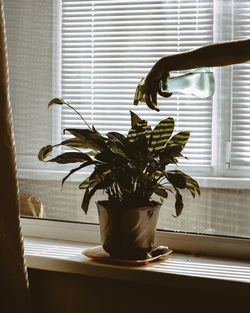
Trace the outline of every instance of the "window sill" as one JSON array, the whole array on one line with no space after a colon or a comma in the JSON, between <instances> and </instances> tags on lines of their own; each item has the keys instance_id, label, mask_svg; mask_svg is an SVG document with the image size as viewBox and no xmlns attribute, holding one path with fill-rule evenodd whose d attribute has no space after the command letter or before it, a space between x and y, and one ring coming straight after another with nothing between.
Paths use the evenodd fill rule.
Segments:
<instances>
[{"instance_id":1,"label":"window sill","mask_svg":"<svg viewBox=\"0 0 250 313\"><path fill-rule=\"evenodd\" d=\"M104 278L108 278L134 282L149 283L153 283L163 285L190 287L190 284L196 288L209 289L226 292L236 292L242 295L249 295L250 283L250 261L223 259L211 257L203 257L191 255L173 253L166 258L141 266L130 266L106 264L94 261L82 255L81 252L90 247L94 246L94 244L27 237L24 241L26 261L28 267L34 269L53 271Z\"/></svg>"}]
</instances>

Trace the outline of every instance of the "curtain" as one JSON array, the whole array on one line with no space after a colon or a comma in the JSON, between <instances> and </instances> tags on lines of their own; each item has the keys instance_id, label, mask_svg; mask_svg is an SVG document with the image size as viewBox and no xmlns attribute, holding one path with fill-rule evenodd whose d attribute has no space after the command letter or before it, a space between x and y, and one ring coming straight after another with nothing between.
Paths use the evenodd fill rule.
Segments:
<instances>
[{"instance_id":1,"label":"curtain","mask_svg":"<svg viewBox=\"0 0 250 313\"><path fill-rule=\"evenodd\" d=\"M22 237L20 227L18 197L18 189L16 177L16 172L15 155L12 124L12 114L9 99L8 86L8 71L5 26L3 7L3 0L0 0L0 312L6 312L10 313L15 312L26 313L30 312L29 290L26 267L24 262Z\"/></svg>"}]
</instances>

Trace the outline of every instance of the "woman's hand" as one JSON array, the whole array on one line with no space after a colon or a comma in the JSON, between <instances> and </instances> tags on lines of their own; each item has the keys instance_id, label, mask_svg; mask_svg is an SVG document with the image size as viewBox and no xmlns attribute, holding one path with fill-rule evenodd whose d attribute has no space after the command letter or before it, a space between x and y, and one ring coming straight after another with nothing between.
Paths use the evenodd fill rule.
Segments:
<instances>
[{"instance_id":1,"label":"woman's hand","mask_svg":"<svg viewBox=\"0 0 250 313\"><path fill-rule=\"evenodd\" d=\"M158 106L157 105L157 94L158 92L161 96L166 98L171 96L173 94L165 92L161 92L160 87L160 80L163 80L168 78L170 74L167 68L167 57L165 57L157 61L148 74L145 80L144 86L145 88L145 101L149 108L158 111L160 110Z\"/></svg>"}]
</instances>

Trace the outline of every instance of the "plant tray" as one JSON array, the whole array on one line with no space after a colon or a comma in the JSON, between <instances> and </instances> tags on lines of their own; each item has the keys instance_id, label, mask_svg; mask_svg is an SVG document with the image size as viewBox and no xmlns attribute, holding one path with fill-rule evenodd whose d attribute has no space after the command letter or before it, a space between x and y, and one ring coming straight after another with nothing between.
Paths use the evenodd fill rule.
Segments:
<instances>
[{"instance_id":1,"label":"plant tray","mask_svg":"<svg viewBox=\"0 0 250 313\"><path fill-rule=\"evenodd\" d=\"M110 257L110 255L103 249L101 245L95 247L87 249L83 251L82 252L83 255L94 260L107 263L127 264L130 265L144 265L151 262L167 256L173 251L169 249L163 254L158 255L154 257L149 258L142 260L131 260L121 259Z\"/></svg>"}]
</instances>

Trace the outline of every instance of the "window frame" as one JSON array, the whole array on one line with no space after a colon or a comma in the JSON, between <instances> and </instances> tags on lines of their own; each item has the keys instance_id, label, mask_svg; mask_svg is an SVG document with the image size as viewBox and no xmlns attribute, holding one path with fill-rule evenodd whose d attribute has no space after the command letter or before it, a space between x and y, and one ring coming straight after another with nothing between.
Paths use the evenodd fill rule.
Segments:
<instances>
[{"instance_id":1,"label":"window frame","mask_svg":"<svg viewBox=\"0 0 250 313\"><path fill-rule=\"evenodd\" d=\"M158 230L156 234L156 243L169 246L173 250L196 254L209 255L234 258L250 259L250 239L217 236L213 236L201 234L186 234L178 232L171 232ZM100 244L99 226L95 224L59 221L21 217L22 227L24 236L40 237L54 239L61 239L75 241L95 243ZM214 166L210 176L206 175L201 177L196 177L199 182L201 187L208 188L222 188L235 189L242 188L250 190L250 178L244 177L237 178L240 172L238 168L231 168L222 162L219 166ZM18 172L18 177L21 178L48 179L55 180L55 173L59 174L56 180L60 180L64 177L66 172L57 170L53 167L49 170L45 170L42 163L38 166L36 170L28 168L29 160L23 163L28 167L21 168ZM52 107L52 122L53 128L52 139L52 143L60 142L60 106ZM219 119L224 118L226 121L227 115L223 113L222 104L217 93L214 102L213 118ZM57 96L61 86L60 81L61 74L59 68L53 68L54 84L53 88L55 97ZM220 92L222 77L229 79L228 74L232 69L229 68L225 70L217 69L215 74L216 78L219 82L218 92ZM212 164L215 165L222 154L225 158L226 147L221 145L212 159ZM218 41L230 40L229 35L223 36L219 31L213 40ZM219 141L228 142L229 129L224 130L220 129L223 133ZM55 0L54 11L55 9L61 17L61 0L57 2ZM216 0L215 11L217 6L223 6L221 10L227 9L222 0ZM223 23L217 21L214 26L214 34ZM60 57L60 51L56 48L54 58ZM76 173L72 180L78 180L81 174ZM60 20L54 23L56 28L61 27ZM219 128L212 128L213 133L212 136L216 136L216 132ZM55 40L61 40L58 35ZM200 171L195 174L202 174ZM57 47L59 46L57 41ZM225 176L228 175L233 177Z\"/></svg>"},{"instance_id":2,"label":"window frame","mask_svg":"<svg viewBox=\"0 0 250 313\"><path fill-rule=\"evenodd\" d=\"M165 231L157 229L155 237L155 245L164 245L177 252L189 254L211 256L225 258L232 258L250 260L250 240L246 238L241 238L220 236L200 234L196 234ZM86 243L101 244L99 229L99 225L95 224L76 222L70 222L21 217L22 232L25 237L34 237L51 239L56 240L62 240Z\"/></svg>"}]
</instances>

